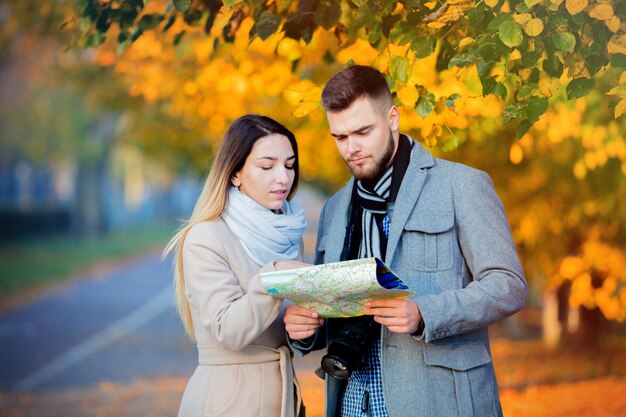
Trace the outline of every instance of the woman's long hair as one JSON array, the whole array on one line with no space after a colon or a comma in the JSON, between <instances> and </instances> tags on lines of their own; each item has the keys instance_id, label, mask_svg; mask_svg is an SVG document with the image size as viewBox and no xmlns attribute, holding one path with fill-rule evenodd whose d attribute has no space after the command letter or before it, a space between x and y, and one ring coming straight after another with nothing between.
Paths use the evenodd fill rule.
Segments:
<instances>
[{"instance_id":1,"label":"woman's long hair","mask_svg":"<svg viewBox=\"0 0 626 417\"><path fill-rule=\"evenodd\" d=\"M291 200L297 189L299 178L299 162L297 144L294 134L285 127L269 117L257 115L244 115L233 122L227 131L218 151L191 216L169 242L163 252L163 258L173 251L174 255L174 269L175 297L177 309L185 329L191 338L195 341L195 335L188 301L186 297L182 255L184 240L191 227L198 223L219 218L227 205L231 179L243 166L257 140L272 134L280 134L286 136L291 144L295 157L293 184L286 200Z\"/></svg>"}]
</instances>

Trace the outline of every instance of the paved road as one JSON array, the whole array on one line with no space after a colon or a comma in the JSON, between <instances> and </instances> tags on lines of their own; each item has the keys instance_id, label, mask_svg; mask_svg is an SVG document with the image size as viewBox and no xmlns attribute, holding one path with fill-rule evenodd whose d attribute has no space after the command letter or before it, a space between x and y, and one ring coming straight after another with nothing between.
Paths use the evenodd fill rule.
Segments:
<instances>
[{"instance_id":1,"label":"paved road","mask_svg":"<svg viewBox=\"0 0 626 417\"><path fill-rule=\"evenodd\" d=\"M160 262L159 253L152 253L101 272L93 273L58 288L38 299L0 316L0 389L10 391L47 391L94 385L102 381L129 382L139 378L170 376L190 376L196 364L195 349L184 333L174 309L170 270L170 264ZM298 194L297 200L304 208L309 224L305 237L307 260L311 260L317 219L323 198L305 187ZM305 367L315 366L316 359L300 362Z\"/></svg>"}]
</instances>

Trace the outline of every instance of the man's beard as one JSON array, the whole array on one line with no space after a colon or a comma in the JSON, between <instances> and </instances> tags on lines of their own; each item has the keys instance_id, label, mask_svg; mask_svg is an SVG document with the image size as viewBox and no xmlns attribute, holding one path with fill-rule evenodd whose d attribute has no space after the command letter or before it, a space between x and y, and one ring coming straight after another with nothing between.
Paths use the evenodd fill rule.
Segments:
<instances>
[{"instance_id":1,"label":"man's beard","mask_svg":"<svg viewBox=\"0 0 626 417\"><path fill-rule=\"evenodd\" d=\"M389 134L389 138L388 145L384 152L381 156L379 160L377 165L370 171L357 171L353 169L347 161L345 161L352 175L356 179L368 183L377 181L381 177L388 167L392 159L394 151L394 143L392 131L390 129Z\"/></svg>"}]
</instances>

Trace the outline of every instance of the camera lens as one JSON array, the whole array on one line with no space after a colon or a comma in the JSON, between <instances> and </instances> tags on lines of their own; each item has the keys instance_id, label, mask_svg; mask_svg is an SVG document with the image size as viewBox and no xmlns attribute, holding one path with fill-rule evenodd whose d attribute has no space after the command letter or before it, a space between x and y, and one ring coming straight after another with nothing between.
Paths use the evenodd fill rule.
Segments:
<instances>
[{"instance_id":1,"label":"camera lens","mask_svg":"<svg viewBox=\"0 0 626 417\"><path fill-rule=\"evenodd\" d=\"M376 324L370 317L359 317L351 319L344 319L346 324L342 326L334 339L328 346L328 353L322 358L321 365L325 372L334 378L343 379L347 379L354 370L361 369L364 363L367 350L369 343L378 333Z\"/></svg>"},{"instance_id":2,"label":"camera lens","mask_svg":"<svg viewBox=\"0 0 626 417\"><path fill-rule=\"evenodd\" d=\"M326 355L322 358L321 365L325 372L334 377L340 379L347 379L351 375L351 371L350 371L345 363L342 359L332 355Z\"/></svg>"}]
</instances>

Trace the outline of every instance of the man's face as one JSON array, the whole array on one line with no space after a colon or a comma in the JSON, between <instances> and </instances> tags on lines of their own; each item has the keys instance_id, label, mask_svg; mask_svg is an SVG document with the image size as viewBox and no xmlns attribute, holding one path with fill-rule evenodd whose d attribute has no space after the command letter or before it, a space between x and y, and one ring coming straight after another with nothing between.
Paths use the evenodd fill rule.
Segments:
<instances>
[{"instance_id":1,"label":"man's face","mask_svg":"<svg viewBox=\"0 0 626 417\"><path fill-rule=\"evenodd\" d=\"M398 127L399 117L397 109L393 106L387 111L383 112L377 109L369 98L359 98L344 110L337 112L327 112L327 116L331 134L334 138L339 151L355 179L365 181L378 179L387 167L395 154L397 147Z\"/></svg>"}]
</instances>

